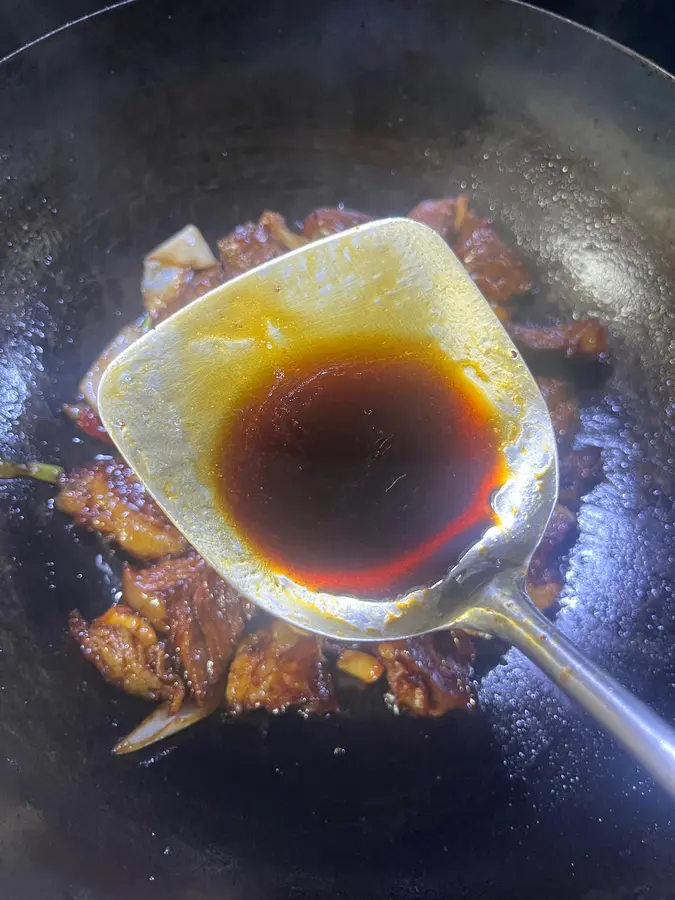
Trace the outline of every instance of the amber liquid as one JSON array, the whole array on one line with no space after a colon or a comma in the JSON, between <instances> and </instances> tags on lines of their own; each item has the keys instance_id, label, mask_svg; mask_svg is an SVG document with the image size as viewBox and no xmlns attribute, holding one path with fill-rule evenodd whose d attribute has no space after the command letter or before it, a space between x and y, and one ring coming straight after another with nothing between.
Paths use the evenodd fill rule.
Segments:
<instances>
[{"instance_id":1,"label":"amber liquid","mask_svg":"<svg viewBox=\"0 0 675 900\"><path fill-rule=\"evenodd\" d=\"M216 467L219 494L227 514L241 536L273 569L312 589L372 598L389 597L438 581L494 519L490 503L492 492L504 483L505 465L493 408L464 371L433 346L379 340L346 347L330 346L293 360L261 382L221 440Z\"/></svg>"}]
</instances>

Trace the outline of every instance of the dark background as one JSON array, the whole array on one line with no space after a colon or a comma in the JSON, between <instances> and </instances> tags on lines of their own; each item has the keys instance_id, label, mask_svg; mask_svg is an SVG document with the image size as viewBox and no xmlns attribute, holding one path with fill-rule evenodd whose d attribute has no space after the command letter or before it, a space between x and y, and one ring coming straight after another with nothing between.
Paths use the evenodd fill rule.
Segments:
<instances>
[{"instance_id":1,"label":"dark background","mask_svg":"<svg viewBox=\"0 0 675 900\"><path fill-rule=\"evenodd\" d=\"M533 4L567 17L599 31L652 59L670 71L675 71L675 3L671 0L540 0ZM68 22L93 12L106 5L105 0L0 0L0 58L29 42ZM245 9L248 4L235 0L223 0L222 7L224 16L230 10Z\"/></svg>"},{"instance_id":2,"label":"dark background","mask_svg":"<svg viewBox=\"0 0 675 900\"><path fill-rule=\"evenodd\" d=\"M0 126L12 144L8 170L22 176L3 183L3 232L27 233L11 256L47 285L59 321L20 286L10 296L10 317L32 374L43 342L52 363L38 382L48 393L27 411L54 409L71 372L94 356L96 336L116 328L115 312L128 283L151 236L189 216L216 224L227 209L259 209L261 195L273 208L307 210L297 185L317 204L333 201L331 182L348 186L348 204L367 192L374 209L400 209L409 191L433 196L446 180L445 160L478 170L484 199L506 197L511 183L528 191L515 230L531 248L552 247L552 271L561 295L580 285L594 308L619 314L641 368L625 368L610 443L615 477L606 481L608 519L596 514L582 558L601 558L610 575L599 598L593 568L570 628L584 646L603 653L615 672L665 704L672 676L671 540L662 539L670 516L672 439L651 447L672 408L673 394L662 368L671 337L672 305L673 120L672 85L616 54L594 39L566 40L565 29L545 28L543 38L524 39L528 17L509 9L491 49L525 63L515 84L495 76L491 93L462 102L476 66L453 30L407 29L401 10L412 1L370 0L332 0L342 12L326 66L318 40L301 77L320 70L331 76L304 99L290 52L296 45L276 25L301 29L314 3L265 3L246 47L257 51L224 77L221 58L233 59L248 34L230 23L261 9L256 0L210 0L211 10L222 10L222 28L213 13L196 25L190 0L145 0L124 16L101 17L84 35L47 42L21 85L0 68ZM496 741L486 739L487 716L457 737L388 718L388 730L372 732L343 720L320 730L289 716L259 738L254 726L214 729L162 765L111 767L107 754L112 716L125 729L135 711L74 675L80 660L65 650L62 613L81 600L97 602L105 574L60 525L39 534L33 505L22 501L3 539L20 562L8 608L15 665L3 663L3 735L18 722L20 733L3 747L0 817L0 895L5 900L84 900L96 896L276 898L358 897L579 898L598 900L675 900L671 808L636 776L632 765L564 711L521 665L508 670L505 694L528 699L506 709ZM652 0L605 1L566 9L666 63L673 31ZM0 0L0 38L9 50L104 0ZM414 94L382 104L384 62L397 72L417 34L422 50L433 44L433 65L422 70ZM480 110L501 108L490 96L510 95L508 126L523 136L506 158L482 154L507 128ZM573 176L540 145L539 127L574 137ZM371 20L383 48L372 68L349 65L348 56L374 52L369 32L352 24L364 6L379 11ZM278 123L298 122L305 107L315 113L324 133L317 154L299 125L287 134ZM638 187L611 200L618 220L594 199L598 186L606 197L614 171ZM410 152L385 141L398 108L407 115ZM540 85L535 135L528 137L516 113ZM238 137L214 195L211 174L230 131ZM356 138L346 102L322 116L325 98L359 96ZM31 428L31 445L67 426L53 414ZM482 14L485 0L441 0L446 18L461 5ZM426 147L430 109L434 151L420 178L421 149ZM62 599L23 607L22 596L43 598L53 582ZM253 111L261 151L249 156L248 121ZM557 214L551 208L556 189L578 186ZM661 402L650 411L639 390L647 378ZM502 759L523 759L513 778L502 778ZM555 106L557 77L575 106ZM200 101L185 83L183 72L194 70ZM589 264L563 268L579 247ZM603 262L622 248L611 278ZM517 169L531 140L534 150L527 167ZM146 59L157 46L160 65L150 70ZM460 129L466 122L476 133L469 144ZM221 110L242 110L233 126ZM16 620L37 632L17 635ZM448 771L463 789L448 791ZM174 141L176 121L189 139ZM560 222L563 245L550 240ZM165 13L182 8L171 27ZM596 109L611 128L597 128ZM76 579L86 556L88 578ZM539 47L551 69L534 57ZM57 727L65 739L48 740Z\"/></svg>"}]
</instances>

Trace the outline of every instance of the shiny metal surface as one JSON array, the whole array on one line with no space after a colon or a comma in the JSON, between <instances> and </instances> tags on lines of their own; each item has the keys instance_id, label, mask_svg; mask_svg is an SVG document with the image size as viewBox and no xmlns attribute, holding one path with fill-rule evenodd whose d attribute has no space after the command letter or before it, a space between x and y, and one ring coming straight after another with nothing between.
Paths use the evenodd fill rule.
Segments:
<instances>
[{"instance_id":1,"label":"shiny metal surface","mask_svg":"<svg viewBox=\"0 0 675 900\"><path fill-rule=\"evenodd\" d=\"M506 640L520 649L607 731L675 798L675 730L600 668L589 661L536 609L523 590L526 569L556 504L558 485L556 444L548 410L528 370L498 320L443 240L429 229L411 221L392 219L371 223L302 248L240 277L193 303L126 350L105 372L99 391L99 409L107 431L153 495L194 547L241 592L272 614L302 627L336 639L377 640L406 637L455 626ZM223 424L234 415L260 371L282 366L299 345L338 335L374 334L383 338L402 336L433 340L455 361L466 361L466 369L499 411L502 442L508 463L508 480L493 500L497 523L454 566L443 581L385 601L314 592L273 570L247 546L218 504L214 480L204 462L211 456Z\"/></svg>"}]
</instances>

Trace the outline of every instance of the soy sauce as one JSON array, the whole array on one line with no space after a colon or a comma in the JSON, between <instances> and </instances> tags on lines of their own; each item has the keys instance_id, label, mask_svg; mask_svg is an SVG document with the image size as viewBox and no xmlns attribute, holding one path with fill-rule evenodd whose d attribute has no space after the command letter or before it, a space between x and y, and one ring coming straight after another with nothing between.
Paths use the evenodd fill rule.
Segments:
<instances>
[{"instance_id":1,"label":"soy sauce","mask_svg":"<svg viewBox=\"0 0 675 900\"><path fill-rule=\"evenodd\" d=\"M221 440L216 467L218 487L224 509L240 535L272 568L311 589L371 598L390 597L438 580L493 521L490 494L505 481L505 465L494 410L460 365L451 361L434 345L375 339L343 347L330 345L290 360L257 386Z\"/></svg>"}]
</instances>

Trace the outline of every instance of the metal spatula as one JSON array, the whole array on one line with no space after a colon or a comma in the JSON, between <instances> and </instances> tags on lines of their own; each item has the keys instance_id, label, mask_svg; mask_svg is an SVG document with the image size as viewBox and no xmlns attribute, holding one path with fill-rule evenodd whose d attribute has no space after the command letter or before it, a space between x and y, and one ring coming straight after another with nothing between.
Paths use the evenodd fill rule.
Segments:
<instances>
[{"instance_id":1,"label":"metal spatula","mask_svg":"<svg viewBox=\"0 0 675 900\"><path fill-rule=\"evenodd\" d=\"M398 639L451 627L503 638L518 647L607 730L675 797L675 730L578 652L533 605L524 591L525 573L557 500L558 479L555 437L547 408L532 376L499 321L449 248L437 234L414 221L393 219L370 223L303 247L235 279L194 302L133 344L107 368L99 389L98 407L107 431L151 494L198 552L239 591L272 614L302 628L334 638L367 641ZM315 592L272 569L249 545L221 509L210 464L225 423L233 418L260 377L320 338L356 339L375 330L388 337L433 342L449 357L462 365L498 413L508 471L506 481L493 499L495 522L439 582L384 601Z\"/></svg>"}]
</instances>

